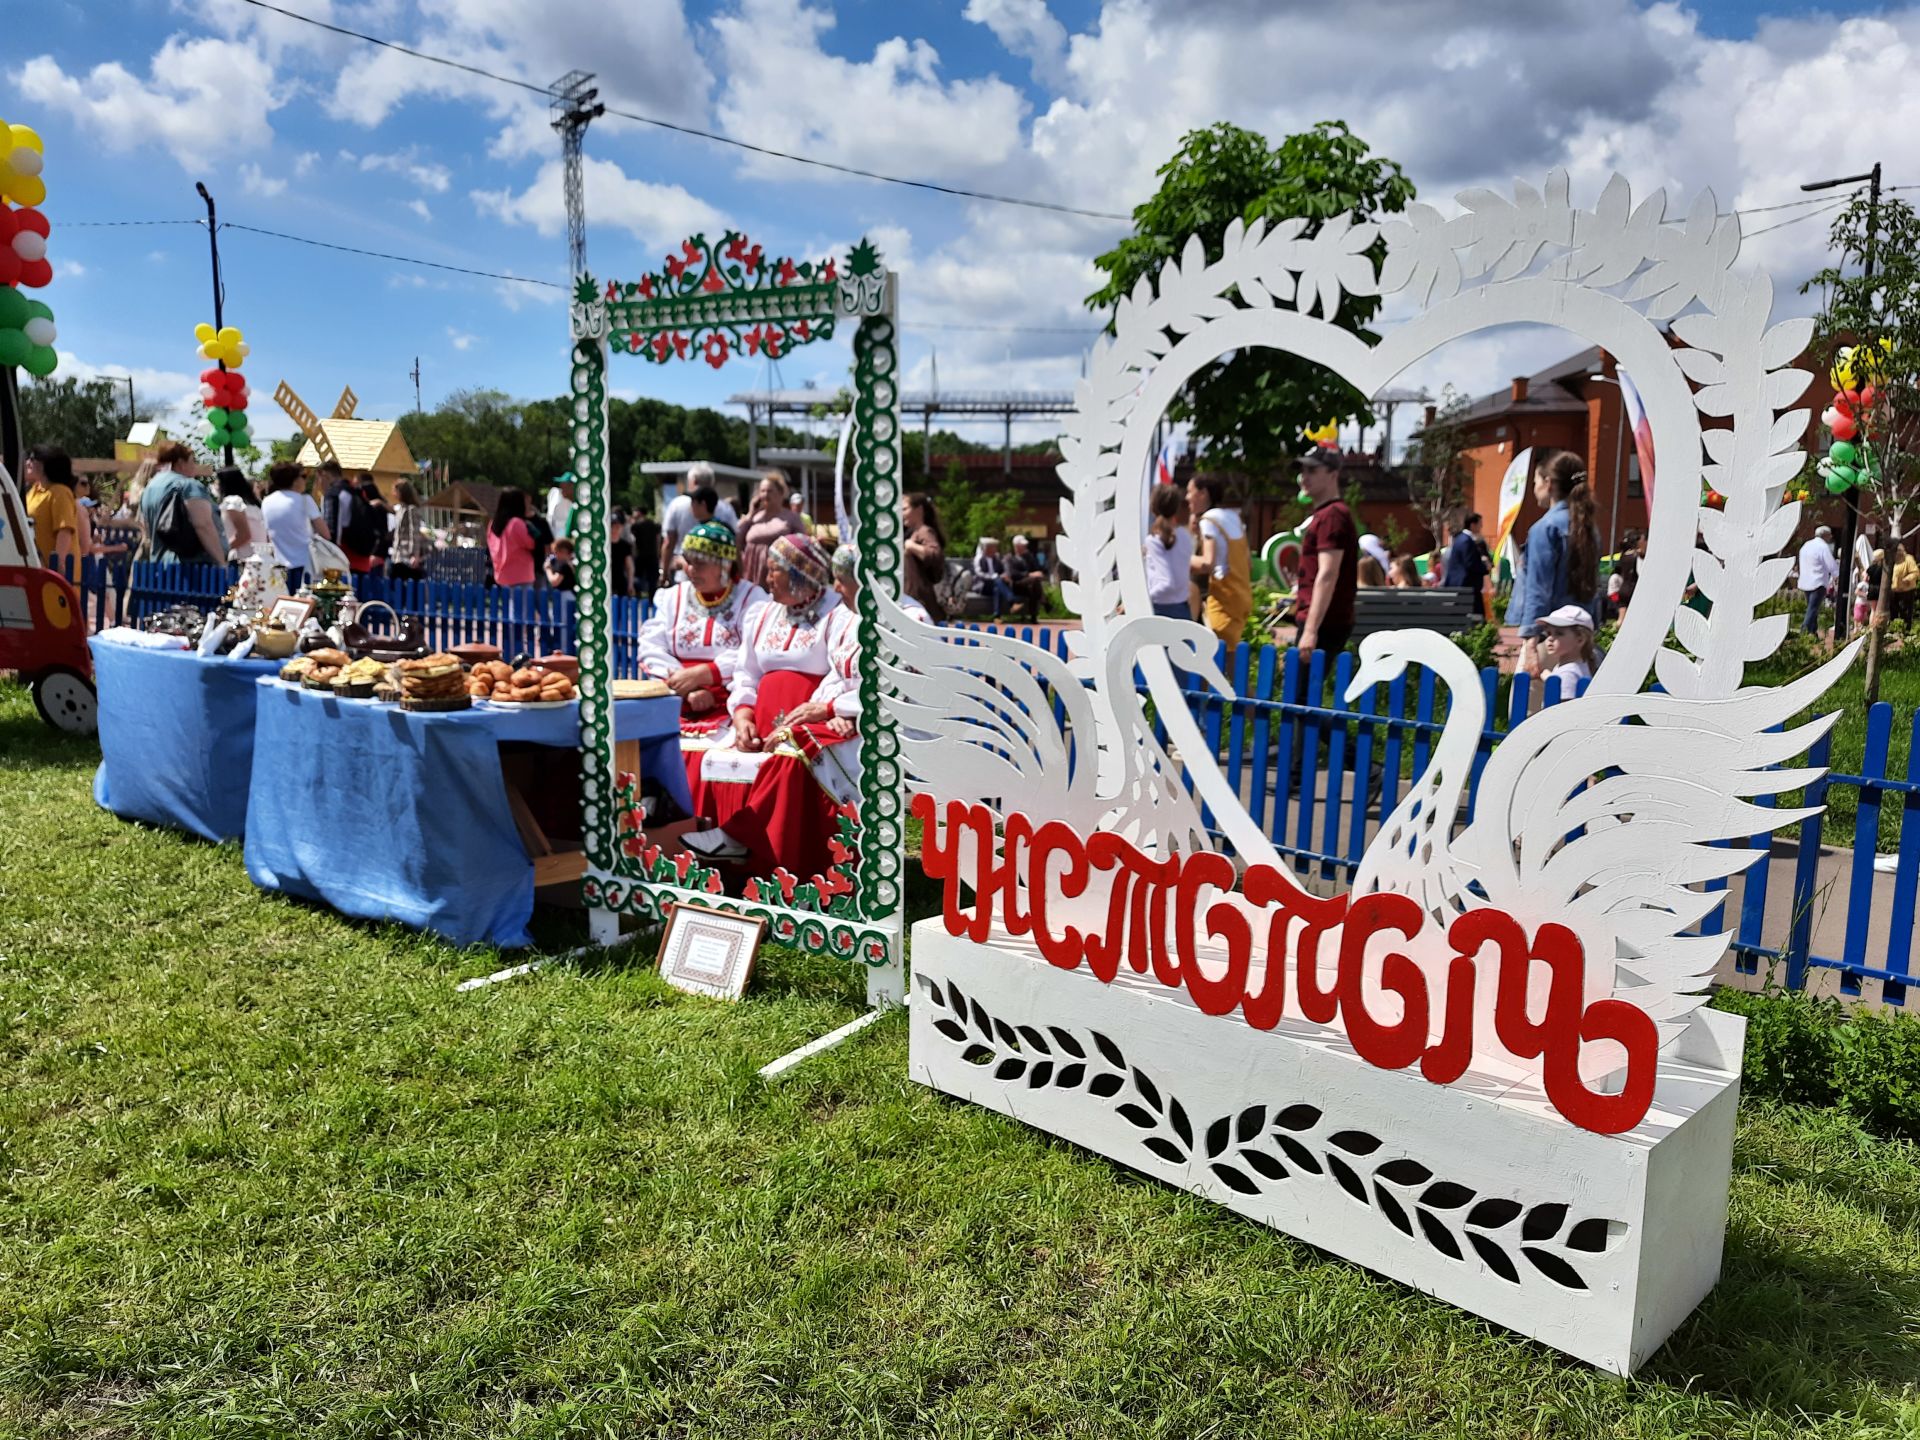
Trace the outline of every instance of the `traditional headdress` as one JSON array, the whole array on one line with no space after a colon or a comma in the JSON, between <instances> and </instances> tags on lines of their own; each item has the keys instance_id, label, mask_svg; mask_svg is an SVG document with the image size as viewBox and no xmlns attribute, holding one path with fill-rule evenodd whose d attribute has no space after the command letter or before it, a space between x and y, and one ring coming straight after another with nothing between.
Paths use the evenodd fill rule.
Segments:
<instances>
[{"instance_id":1,"label":"traditional headdress","mask_svg":"<svg viewBox=\"0 0 1920 1440\"><path fill-rule=\"evenodd\" d=\"M769 563L786 569L800 591L816 595L831 585L831 565L825 550L808 535L790 534L781 537L770 546Z\"/></svg>"},{"instance_id":2,"label":"traditional headdress","mask_svg":"<svg viewBox=\"0 0 1920 1440\"><path fill-rule=\"evenodd\" d=\"M857 580L859 569L859 552L853 545L843 544L834 549L832 560L832 569L835 577L852 581Z\"/></svg>"},{"instance_id":3,"label":"traditional headdress","mask_svg":"<svg viewBox=\"0 0 1920 1440\"><path fill-rule=\"evenodd\" d=\"M683 549L686 553L709 556L729 565L738 558L739 548L735 532L725 524L714 521L705 521L696 526L684 540Z\"/></svg>"}]
</instances>

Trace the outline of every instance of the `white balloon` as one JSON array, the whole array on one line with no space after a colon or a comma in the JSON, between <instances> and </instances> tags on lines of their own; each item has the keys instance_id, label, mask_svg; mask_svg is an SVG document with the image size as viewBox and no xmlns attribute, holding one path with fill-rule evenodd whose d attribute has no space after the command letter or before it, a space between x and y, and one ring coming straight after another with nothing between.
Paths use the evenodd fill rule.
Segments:
<instances>
[{"instance_id":1,"label":"white balloon","mask_svg":"<svg viewBox=\"0 0 1920 1440\"><path fill-rule=\"evenodd\" d=\"M30 262L44 259L47 251L47 239L31 231L22 230L15 235L12 244L13 250L21 260Z\"/></svg>"},{"instance_id":2,"label":"white balloon","mask_svg":"<svg viewBox=\"0 0 1920 1440\"><path fill-rule=\"evenodd\" d=\"M217 391L211 383L202 383L198 390L203 401L212 402L216 397Z\"/></svg>"},{"instance_id":3,"label":"white balloon","mask_svg":"<svg viewBox=\"0 0 1920 1440\"><path fill-rule=\"evenodd\" d=\"M6 157L6 162L15 173L24 176L36 176L40 174L43 166L43 156L26 145L15 145Z\"/></svg>"},{"instance_id":4,"label":"white balloon","mask_svg":"<svg viewBox=\"0 0 1920 1440\"><path fill-rule=\"evenodd\" d=\"M45 317L36 316L28 320L23 329L28 339L37 346L52 346L57 336L56 328L53 321Z\"/></svg>"}]
</instances>

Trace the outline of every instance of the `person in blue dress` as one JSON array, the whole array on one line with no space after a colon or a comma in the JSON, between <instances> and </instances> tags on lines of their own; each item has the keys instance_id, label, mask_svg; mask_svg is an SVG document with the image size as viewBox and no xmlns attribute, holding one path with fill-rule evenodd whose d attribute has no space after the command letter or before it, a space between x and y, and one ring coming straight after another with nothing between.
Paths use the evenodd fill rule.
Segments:
<instances>
[{"instance_id":1,"label":"person in blue dress","mask_svg":"<svg viewBox=\"0 0 1920 1440\"><path fill-rule=\"evenodd\" d=\"M1599 539L1595 518L1595 504L1582 458L1565 449L1544 455L1534 469L1534 497L1547 511L1531 526L1526 539L1525 560L1516 587L1521 599L1516 620L1524 643L1520 667L1535 674L1542 672L1537 644L1540 619L1570 604L1592 612L1599 602Z\"/></svg>"}]
</instances>

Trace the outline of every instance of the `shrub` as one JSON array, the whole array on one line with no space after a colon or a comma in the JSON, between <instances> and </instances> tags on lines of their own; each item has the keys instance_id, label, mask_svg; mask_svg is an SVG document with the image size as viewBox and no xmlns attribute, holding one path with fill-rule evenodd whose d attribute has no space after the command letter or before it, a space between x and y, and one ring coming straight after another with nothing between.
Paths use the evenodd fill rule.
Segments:
<instances>
[{"instance_id":1,"label":"shrub","mask_svg":"<svg viewBox=\"0 0 1920 1440\"><path fill-rule=\"evenodd\" d=\"M1484 669L1494 664L1500 633L1498 626L1483 624L1457 632L1450 637L1457 646L1470 657L1477 669Z\"/></svg>"},{"instance_id":2,"label":"shrub","mask_svg":"<svg viewBox=\"0 0 1920 1440\"><path fill-rule=\"evenodd\" d=\"M1814 1000L1797 993L1774 992L1758 994L1721 989L1712 1002L1715 1008L1745 1016L1748 1024L1742 1084L1746 1093L1800 1104L1833 1106L1849 1114L1875 1133L1920 1140L1920 1019L1894 1011L1842 1006L1832 1000Z\"/></svg>"}]
</instances>

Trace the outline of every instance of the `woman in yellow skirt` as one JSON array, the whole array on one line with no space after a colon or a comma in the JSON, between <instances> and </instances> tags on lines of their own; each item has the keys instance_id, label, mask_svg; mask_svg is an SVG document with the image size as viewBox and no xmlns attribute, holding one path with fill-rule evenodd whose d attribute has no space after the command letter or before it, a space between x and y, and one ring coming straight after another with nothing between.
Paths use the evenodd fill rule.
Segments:
<instances>
[{"instance_id":1,"label":"woman in yellow skirt","mask_svg":"<svg viewBox=\"0 0 1920 1440\"><path fill-rule=\"evenodd\" d=\"M1244 523L1238 509L1228 505L1226 481L1220 475L1200 474L1190 479L1187 489L1189 524L1195 534L1195 551L1192 563L1193 578L1207 587L1202 619L1229 652L1239 643L1252 609L1250 552Z\"/></svg>"}]
</instances>

